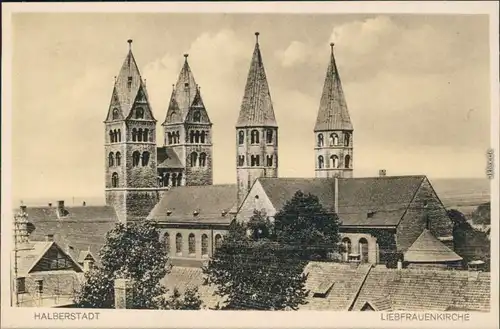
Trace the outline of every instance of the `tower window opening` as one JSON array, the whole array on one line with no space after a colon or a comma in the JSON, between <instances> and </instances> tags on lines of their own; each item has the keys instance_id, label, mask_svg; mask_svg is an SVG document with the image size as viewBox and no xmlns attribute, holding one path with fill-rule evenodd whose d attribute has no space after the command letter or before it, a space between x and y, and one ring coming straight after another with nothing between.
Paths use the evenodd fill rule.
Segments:
<instances>
[{"instance_id":1,"label":"tower window opening","mask_svg":"<svg viewBox=\"0 0 500 329\"><path fill-rule=\"evenodd\" d=\"M272 165L273 167L273 156L271 155L267 155L266 159L267 161L267 166L271 167Z\"/></svg>"},{"instance_id":2,"label":"tower window opening","mask_svg":"<svg viewBox=\"0 0 500 329\"><path fill-rule=\"evenodd\" d=\"M199 143L200 141L200 133L201 132L197 131L195 133L195 143Z\"/></svg>"},{"instance_id":3,"label":"tower window opening","mask_svg":"<svg viewBox=\"0 0 500 329\"><path fill-rule=\"evenodd\" d=\"M138 129L134 128L132 130L132 141L134 141L134 143L137 139L137 130Z\"/></svg>"},{"instance_id":4,"label":"tower window opening","mask_svg":"<svg viewBox=\"0 0 500 329\"><path fill-rule=\"evenodd\" d=\"M240 130L238 133L238 143L239 145L243 145L244 143L244 131Z\"/></svg>"},{"instance_id":5,"label":"tower window opening","mask_svg":"<svg viewBox=\"0 0 500 329\"><path fill-rule=\"evenodd\" d=\"M259 144L259 134L258 130L252 130L251 133L251 143L254 144Z\"/></svg>"},{"instance_id":6,"label":"tower window opening","mask_svg":"<svg viewBox=\"0 0 500 329\"><path fill-rule=\"evenodd\" d=\"M143 133L143 141L146 142L148 141L149 135L149 130L147 129L145 129Z\"/></svg>"},{"instance_id":7,"label":"tower window opening","mask_svg":"<svg viewBox=\"0 0 500 329\"><path fill-rule=\"evenodd\" d=\"M140 129L139 127L137 135L137 140L140 142L142 142L143 135L143 131L141 127Z\"/></svg>"},{"instance_id":8,"label":"tower window opening","mask_svg":"<svg viewBox=\"0 0 500 329\"><path fill-rule=\"evenodd\" d=\"M111 154L110 152L108 157L109 161L109 167L113 167L114 165L114 155L112 151Z\"/></svg>"},{"instance_id":9,"label":"tower window opening","mask_svg":"<svg viewBox=\"0 0 500 329\"><path fill-rule=\"evenodd\" d=\"M346 155L345 158L344 162L345 168L350 168L351 162L350 164L351 160L350 162L351 159L349 155Z\"/></svg>"},{"instance_id":10,"label":"tower window opening","mask_svg":"<svg viewBox=\"0 0 500 329\"><path fill-rule=\"evenodd\" d=\"M251 158L251 166L260 166L260 156L258 155L252 155Z\"/></svg>"},{"instance_id":11,"label":"tower window opening","mask_svg":"<svg viewBox=\"0 0 500 329\"><path fill-rule=\"evenodd\" d=\"M127 82L127 88L129 88L129 90L132 86L132 78L133 80L132 76L129 76Z\"/></svg>"},{"instance_id":12,"label":"tower window opening","mask_svg":"<svg viewBox=\"0 0 500 329\"><path fill-rule=\"evenodd\" d=\"M112 183L112 187L115 188L117 188L119 184L119 180L118 175L115 171L112 175L111 179Z\"/></svg>"},{"instance_id":13,"label":"tower window opening","mask_svg":"<svg viewBox=\"0 0 500 329\"><path fill-rule=\"evenodd\" d=\"M192 152L190 156L191 160L191 167L195 167L197 164L198 154L196 152Z\"/></svg>"},{"instance_id":14,"label":"tower window opening","mask_svg":"<svg viewBox=\"0 0 500 329\"><path fill-rule=\"evenodd\" d=\"M243 155L239 155L238 158L238 166L244 166L245 162L245 156Z\"/></svg>"},{"instance_id":15,"label":"tower window opening","mask_svg":"<svg viewBox=\"0 0 500 329\"><path fill-rule=\"evenodd\" d=\"M203 144L205 143L205 139L206 135L205 131L202 131L200 137L201 143Z\"/></svg>"},{"instance_id":16,"label":"tower window opening","mask_svg":"<svg viewBox=\"0 0 500 329\"><path fill-rule=\"evenodd\" d=\"M330 158L330 167L333 168L338 168L339 164L339 160L337 156L335 155L331 155Z\"/></svg>"},{"instance_id":17,"label":"tower window opening","mask_svg":"<svg viewBox=\"0 0 500 329\"><path fill-rule=\"evenodd\" d=\"M329 138L330 146L334 146L338 145L338 135L336 133L332 133Z\"/></svg>"},{"instance_id":18,"label":"tower window opening","mask_svg":"<svg viewBox=\"0 0 500 329\"><path fill-rule=\"evenodd\" d=\"M121 142L121 131L119 128L117 132L117 138L118 136L117 141L120 142Z\"/></svg>"},{"instance_id":19,"label":"tower window opening","mask_svg":"<svg viewBox=\"0 0 500 329\"><path fill-rule=\"evenodd\" d=\"M206 153L201 153L199 157L199 166L201 167L205 167L206 165Z\"/></svg>"},{"instance_id":20,"label":"tower window opening","mask_svg":"<svg viewBox=\"0 0 500 329\"><path fill-rule=\"evenodd\" d=\"M116 108L114 108L112 114L112 119L115 120L119 119L119 110Z\"/></svg>"},{"instance_id":21,"label":"tower window opening","mask_svg":"<svg viewBox=\"0 0 500 329\"><path fill-rule=\"evenodd\" d=\"M167 187L168 185L169 187L169 180L170 176L169 173L163 173L163 186Z\"/></svg>"},{"instance_id":22,"label":"tower window opening","mask_svg":"<svg viewBox=\"0 0 500 329\"><path fill-rule=\"evenodd\" d=\"M110 139L110 143L114 143L114 138L113 131L110 131L109 134Z\"/></svg>"},{"instance_id":23,"label":"tower window opening","mask_svg":"<svg viewBox=\"0 0 500 329\"><path fill-rule=\"evenodd\" d=\"M172 144L172 133L168 132L167 135L168 145Z\"/></svg>"},{"instance_id":24,"label":"tower window opening","mask_svg":"<svg viewBox=\"0 0 500 329\"><path fill-rule=\"evenodd\" d=\"M273 130L269 129L266 132L266 143L268 144L272 144L273 142Z\"/></svg>"},{"instance_id":25,"label":"tower window opening","mask_svg":"<svg viewBox=\"0 0 500 329\"><path fill-rule=\"evenodd\" d=\"M323 147L324 143L324 138L323 134L319 133L321 134L318 134L318 138L317 136L318 140L317 143L318 147Z\"/></svg>"},{"instance_id":26,"label":"tower window opening","mask_svg":"<svg viewBox=\"0 0 500 329\"><path fill-rule=\"evenodd\" d=\"M173 187L177 186L177 175L178 174L174 173L172 175L172 186L175 186Z\"/></svg>"},{"instance_id":27,"label":"tower window opening","mask_svg":"<svg viewBox=\"0 0 500 329\"><path fill-rule=\"evenodd\" d=\"M147 152L143 152L142 157L142 166L147 166L149 164L150 154L150 153L146 151Z\"/></svg>"},{"instance_id":28,"label":"tower window opening","mask_svg":"<svg viewBox=\"0 0 500 329\"><path fill-rule=\"evenodd\" d=\"M139 165L140 157L140 152L138 151L134 151L136 152L133 152L132 156L133 164L132 162L133 166L134 167L135 167Z\"/></svg>"},{"instance_id":29,"label":"tower window opening","mask_svg":"<svg viewBox=\"0 0 500 329\"><path fill-rule=\"evenodd\" d=\"M144 117L144 109L140 107L136 109L136 119L143 119Z\"/></svg>"},{"instance_id":30,"label":"tower window opening","mask_svg":"<svg viewBox=\"0 0 500 329\"><path fill-rule=\"evenodd\" d=\"M323 156L319 156L318 159L318 168L320 169L324 168L324 160Z\"/></svg>"},{"instance_id":31,"label":"tower window opening","mask_svg":"<svg viewBox=\"0 0 500 329\"><path fill-rule=\"evenodd\" d=\"M344 140L344 144L345 146L349 146L350 144L350 135L349 133L345 133Z\"/></svg>"},{"instance_id":32,"label":"tower window opening","mask_svg":"<svg viewBox=\"0 0 500 329\"><path fill-rule=\"evenodd\" d=\"M198 110L194 112L193 115L193 121L196 122L200 122L201 120L201 112Z\"/></svg>"},{"instance_id":33,"label":"tower window opening","mask_svg":"<svg viewBox=\"0 0 500 329\"><path fill-rule=\"evenodd\" d=\"M122 153L118 152L116 154L116 166L120 166L121 164L121 154Z\"/></svg>"},{"instance_id":34,"label":"tower window opening","mask_svg":"<svg viewBox=\"0 0 500 329\"><path fill-rule=\"evenodd\" d=\"M182 173L179 173L177 176L177 186L182 186Z\"/></svg>"}]
</instances>

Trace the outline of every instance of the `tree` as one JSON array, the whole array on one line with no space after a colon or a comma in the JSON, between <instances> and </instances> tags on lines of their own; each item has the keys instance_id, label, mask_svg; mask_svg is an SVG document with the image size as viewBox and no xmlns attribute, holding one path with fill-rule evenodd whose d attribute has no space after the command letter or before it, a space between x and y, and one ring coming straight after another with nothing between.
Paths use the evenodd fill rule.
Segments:
<instances>
[{"instance_id":1,"label":"tree","mask_svg":"<svg viewBox=\"0 0 500 329\"><path fill-rule=\"evenodd\" d=\"M259 225L248 225L234 221L230 226L228 232L221 245L216 251L211 261L203 270L207 278L207 284L214 284L216 288L216 293L227 298L227 302L223 309L244 309L281 310L287 308L296 308L301 304L305 303L306 292L304 287L305 277L303 270L305 263L288 257L289 250L274 241L270 240L268 236L259 238L254 231L263 228ZM255 214L252 222L262 224L262 220L258 218L259 214Z\"/></svg>"},{"instance_id":2,"label":"tree","mask_svg":"<svg viewBox=\"0 0 500 329\"><path fill-rule=\"evenodd\" d=\"M154 222L148 221L142 221L125 224L119 223L106 234L106 241L100 252L101 264L85 274L85 281L76 295L75 301L79 307L92 308L114 308L114 280L118 278L128 278L134 282L133 309L157 309L165 306L164 296L166 292L165 287L160 282L168 272L167 265L168 258L164 244L160 239L160 234Z\"/></svg>"},{"instance_id":3,"label":"tree","mask_svg":"<svg viewBox=\"0 0 500 329\"><path fill-rule=\"evenodd\" d=\"M199 296L197 287L193 288L187 288L184 294L182 296L178 290L179 289L174 289L172 294L169 298L165 298L160 301L160 309L179 310L198 310L201 308L202 302Z\"/></svg>"},{"instance_id":4,"label":"tree","mask_svg":"<svg viewBox=\"0 0 500 329\"><path fill-rule=\"evenodd\" d=\"M329 253L339 252L340 247L340 237L338 233L340 222L336 214L327 211L320 203L317 197L311 194L305 194L298 190L294 195L275 216L275 221L274 226L277 242L295 249L295 256L300 258L309 260L316 259L327 259Z\"/></svg>"}]
</instances>

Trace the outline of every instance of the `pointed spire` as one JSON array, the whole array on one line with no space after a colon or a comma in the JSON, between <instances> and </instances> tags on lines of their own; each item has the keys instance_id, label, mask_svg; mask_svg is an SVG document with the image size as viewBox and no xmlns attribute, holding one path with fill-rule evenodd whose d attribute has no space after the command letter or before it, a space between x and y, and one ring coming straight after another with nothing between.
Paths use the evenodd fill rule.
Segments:
<instances>
[{"instance_id":1,"label":"pointed spire","mask_svg":"<svg viewBox=\"0 0 500 329\"><path fill-rule=\"evenodd\" d=\"M241 107L236 127L259 126L277 126L267 79L258 42L259 32L255 32L256 41L248 75Z\"/></svg>"},{"instance_id":2,"label":"pointed spire","mask_svg":"<svg viewBox=\"0 0 500 329\"><path fill-rule=\"evenodd\" d=\"M330 43L331 51L330 60L327 71L322 94L316 123L314 131L339 130L353 130L343 90L339 73L336 64L334 53L334 43Z\"/></svg>"}]
</instances>

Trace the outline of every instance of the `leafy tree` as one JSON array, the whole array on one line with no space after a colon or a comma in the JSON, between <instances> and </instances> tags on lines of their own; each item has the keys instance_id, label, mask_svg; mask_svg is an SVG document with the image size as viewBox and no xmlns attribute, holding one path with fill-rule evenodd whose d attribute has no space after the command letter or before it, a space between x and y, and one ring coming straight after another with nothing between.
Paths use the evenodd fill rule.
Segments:
<instances>
[{"instance_id":1,"label":"leafy tree","mask_svg":"<svg viewBox=\"0 0 500 329\"><path fill-rule=\"evenodd\" d=\"M298 190L294 195L275 216L275 221L274 226L276 237L276 241L295 249L294 255L301 259L327 259L329 253L339 252L339 247L340 237L338 233L340 222L337 215L327 211L320 203L317 197L311 194L305 194Z\"/></svg>"},{"instance_id":2,"label":"leafy tree","mask_svg":"<svg viewBox=\"0 0 500 329\"><path fill-rule=\"evenodd\" d=\"M194 288L187 288L184 294L185 295L181 295L178 289L174 289L172 294L169 298L165 298L160 301L160 309L181 310L197 310L201 308L202 302L199 296L197 287Z\"/></svg>"},{"instance_id":3,"label":"leafy tree","mask_svg":"<svg viewBox=\"0 0 500 329\"><path fill-rule=\"evenodd\" d=\"M134 283L133 290L133 309L157 309L166 306L162 296L166 293L166 289L160 282L168 272L167 265L168 258L164 244L160 239L160 235L155 223L148 221L141 221L125 224L119 223L106 234L106 242L100 251L101 266L95 268L85 274L85 281L77 293L75 300L78 307L91 308L114 308L114 280L118 278L130 278Z\"/></svg>"},{"instance_id":4,"label":"leafy tree","mask_svg":"<svg viewBox=\"0 0 500 329\"><path fill-rule=\"evenodd\" d=\"M228 309L246 309L279 310L287 308L295 308L299 305L305 303L306 292L304 288L305 278L303 272L304 262L297 261L288 257L289 250L266 237L259 238L255 233L254 229L263 228L259 225L248 225L234 221L230 226L229 231L221 245L216 251L212 259L204 270L207 279L207 283L216 285L216 294L227 297L227 304L221 308ZM263 224L256 213L253 218L253 222Z\"/></svg>"},{"instance_id":5,"label":"leafy tree","mask_svg":"<svg viewBox=\"0 0 500 329\"><path fill-rule=\"evenodd\" d=\"M471 217L472 220L474 224L490 225L491 223L491 204L492 203L488 202L480 205L472 212Z\"/></svg>"}]
</instances>

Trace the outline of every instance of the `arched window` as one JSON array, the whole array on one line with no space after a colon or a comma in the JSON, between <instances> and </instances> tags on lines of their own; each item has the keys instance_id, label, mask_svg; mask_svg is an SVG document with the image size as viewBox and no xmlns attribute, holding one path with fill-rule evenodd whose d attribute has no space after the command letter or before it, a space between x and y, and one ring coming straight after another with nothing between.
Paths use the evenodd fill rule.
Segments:
<instances>
[{"instance_id":1,"label":"arched window","mask_svg":"<svg viewBox=\"0 0 500 329\"><path fill-rule=\"evenodd\" d=\"M349 146L350 144L350 135L349 133L345 133L344 140L344 144L345 146Z\"/></svg>"},{"instance_id":2,"label":"arched window","mask_svg":"<svg viewBox=\"0 0 500 329\"><path fill-rule=\"evenodd\" d=\"M167 232L165 232L163 236L164 241L165 245L166 253L169 254L170 252L170 242L169 233Z\"/></svg>"},{"instance_id":3,"label":"arched window","mask_svg":"<svg viewBox=\"0 0 500 329\"><path fill-rule=\"evenodd\" d=\"M114 138L113 133L111 130L109 133L110 141L110 143L114 143Z\"/></svg>"},{"instance_id":4,"label":"arched window","mask_svg":"<svg viewBox=\"0 0 500 329\"><path fill-rule=\"evenodd\" d=\"M119 180L118 175L116 172L112 174L112 179L111 177L112 182L112 186L113 188L117 188L119 184Z\"/></svg>"},{"instance_id":5,"label":"arched window","mask_svg":"<svg viewBox=\"0 0 500 329\"><path fill-rule=\"evenodd\" d=\"M172 175L172 186L174 186L175 188L177 181L177 175L178 174L174 173Z\"/></svg>"},{"instance_id":6,"label":"arched window","mask_svg":"<svg viewBox=\"0 0 500 329\"><path fill-rule=\"evenodd\" d=\"M321 169L324 167L324 160L323 156L319 156L318 159L318 168Z\"/></svg>"},{"instance_id":7,"label":"arched window","mask_svg":"<svg viewBox=\"0 0 500 329\"><path fill-rule=\"evenodd\" d=\"M132 141L134 141L134 143L137 139L137 130L138 129L134 128L132 130Z\"/></svg>"},{"instance_id":8,"label":"arched window","mask_svg":"<svg viewBox=\"0 0 500 329\"><path fill-rule=\"evenodd\" d=\"M254 144L258 144L259 142L259 134L258 130L252 130L251 133L251 143Z\"/></svg>"},{"instance_id":9,"label":"arched window","mask_svg":"<svg viewBox=\"0 0 500 329\"><path fill-rule=\"evenodd\" d=\"M260 166L260 156L258 155L251 155L251 166Z\"/></svg>"},{"instance_id":10,"label":"arched window","mask_svg":"<svg viewBox=\"0 0 500 329\"><path fill-rule=\"evenodd\" d=\"M146 151L144 153L143 151L142 158L142 166L147 166L149 162L150 157L150 153Z\"/></svg>"},{"instance_id":11,"label":"arched window","mask_svg":"<svg viewBox=\"0 0 500 329\"><path fill-rule=\"evenodd\" d=\"M143 133L143 132L142 128L139 128L138 131L137 135L137 139L140 143L142 141Z\"/></svg>"},{"instance_id":12,"label":"arched window","mask_svg":"<svg viewBox=\"0 0 500 329\"><path fill-rule=\"evenodd\" d=\"M194 143L194 131L190 131L190 143Z\"/></svg>"},{"instance_id":13,"label":"arched window","mask_svg":"<svg viewBox=\"0 0 500 329\"><path fill-rule=\"evenodd\" d=\"M343 240L342 238L343 252L343 260L347 262L349 259L349 255L351 252L351 242L349 238L344 238Z\"/></svg>"},{"instance_id":14,"label":"arched window","mask_svg":"<svg viewBox=\"0 0 500 329\"><path fill-rule=\"evenodd\" d=\"M144 112L143 108L140 107L136 109L136 119L143 119L144 117Z\"/></svg>"},{"instance_id":15,"label":"arched window","mask_svg":"<svg viewBox=\"0 0 500 329\"><path fill-rule=\"evenodd\" d=\"M244 166L245 162L245 156L243 155L239 155L238 158L238 166Z\"/></svg>"},{"instance_id":16,"label":"arched window","mask_svg":"<svg viewBox=\"0 0 500 329\"><path fill-rule=\"evenodd\" d=\"M114 165L114 156L113 152L110 152L108 157L109 163L109 167L115 166Z\"/></svg>"},{"instance_id":17,"label":"arched window","mask_svg":"<svg viewBox=\"0 0 500 329\"><path fill-rule=\"evenodd\" d=\"M172 135L169 131L167 134L168 145L172 144Z\"/></svg>"},{"instance_id":18,"label":"arched window","mask_svg":"<svg viewBox=\"0 0 500 329\"><path fill-rule=\"evenodd\" d=\"M195 236L192 232L190 235L189 233L188 241L189 253L190 255L194 255L196 252L196 247Z\"/></svg>"},{"instance_id":19,"label":"arched window","mask_svg":"<svg viewBox=\"0 0 500 329\"><path fill-rule=\"evenodd\" d=\"M119 110L116 108L114 108L112 114L112 119L115 120L119 119Z\"/></svg>"},{"instance_id":20,"label":"arched window","mask_svg":"<svg viewBox=\"0 0 500 329\"><path fill-rule=\"evenodd\" d=\"M200 133L201 132L197 131L195 133L195 143L199 143L200 139Z\"/></svg>"},{"instance_id":21,"label":"arched window","mask_svg":"<svg viewBox=\"0 0 500 329\"><path fill-rule=\"evenodd\" d=\"M114 142L117 142L118 140L118 134L116 129L114 130L113 131L113 136Z\"/></svg>"},{"instance_id":22,"label":"arched window","mask_svg":"<svg viewBox=\"0 0 500 329\"><path fill-rule=\"evenodd\" d=\"M176 142L177 144L180 143L180 134L178 130L176 133Z\"/></svg>"},{"instance_id":23,"label":"arched window","mask_svg":"<svg viewBox=\"0 0 500 329\"><path fill-rule=\"evenodd\" d=\"M198 156L196 152L192 152L190 156L191 163L191 167L195 167L197 164L197 162Z\"/></svg>"},{"instance_id":24,"label":"arched window","mask_svg":"<svg viewBox=\"0 0 500 329\"><path fill-rule=\"evenodd\" d=\"M239 145L243 145L244 143L244 131L240 130L238 133L238 143Z\"/></svg>"},{"instance_id":25,"label":"arched window","mask_svg":"<svg viewBox=\"0 0 500 329\"><path fill-rule=\"evenodd\" d=\"M339 160L338 162L338 157L335 155L331 155L330 158L330 168L338 168Z\"/></svg>"},{"instance_id":26,"label":"arched window","mask_svg":"<svg viewBox=\"0 0 500 329\"><path fill-rule=\"evenodd\" d=\"M116 154L116 166L120 166L121 164L121 154L122 153L118 152Z\"/></svg>"},{"instance_id":27,"label":"arched window","mask_svg":"<svg viewBox=\"0 0 500 329\"><path fill-rule=\"evenodd\" d=\"M273 142L273 130L269 129L267 129L266 134L266 143L268 144L272 144Z\"/></svg>"},{"instance_id":28,"label":"arched window","mask_svg":"<svg viewBox=\"0 0 500 329\"><path fill-rule=\"evenodd\" d=\"M205 139L206 135L205 131L202 131L200 137L201 143L205 143Z\"/></svg>"},{"instance_id":29,"label":"arched window","mask_svg":"<svg viewBox=\"0 0 500 329\"><path fill-rule=\"evenodd\" d=\"M317 143L318 147L323 147L324 143L324 139L323 134L319 133L317 137L318 139Z\"/></svg>"},{"instance_id":30,"label":"arched window","mask_svg":"<svg viewBox=\"0 0 500 329\"><path fill-rule=\"evenodd\" d=\"M164 173L163 176L163 186L165 186L165 187L169 185L169 181L170 175L169 173Z\"/></svg>"},{"instance_id":31,"label":"arched window","mask_svg":"<svg viewBox=\"0 0 500 329\"><path fill-rule=\"evenodd\" d=\"M271 155L267 155L266 160L267 160L267 164L265 165L269 166L273 166L273 156Z\"/></svg>"},{"instance_id":32,"label":"arched window","mask_svg":"<svg viewBox=\"0 0 500 329\"><path fill-rule=\"evenodd\" d=\"M146 142L147 142L149 138L148 134L149 136L149 130L147 129L145 129L143 135L143 141Z\"/></svg>"},{"instance_id":33,"label":"arched window","mask_svg":"<svg viewBox=\"0 0 500 329\"><path fill-rule=\"evenodd\" d=\"M345 168L350 168L350 156L348 155L345 156L345 160L344 162Z\"/></svg>"},{"instance_id":34,"label":"arched window","mask_svg":"<svg viewBox=\"0 0 500 329\"><path fill-rule=\"evenodd\" d=\"M118 135L118 142L121 142L121 131L119 128L117 133Z\"/></svg>"},{"instance_id":35,"label":"arched window","mask_svg":"<svg viewBox=\"0 0 500 329\"><path fill-rule=\"evenodd\" d=\"M338 135L336 133L332 133L331 135L330 133L330 146L338 145Z\"/></svg>"},{"instance_id":36,"label":"arched window","mask_svg":"<svg viewBox=\"0 0 500 329\"><path fill-rule=\"evenodd\" d=\"M133 164L132 162L133 166L134 167L135 167L139 165L140 157L140 152L138 151L134 151L136 152L133 152L132 156Z\"/></svg>"},{"instance_id":37,"label":"arched window","mask_svg":"<svg viewBox=\"0 0 500 329\"><path fill-rule=\"evenodd\" d=\"M220 234L216 234L215 239L215 248L217 249L221 247L222 243L222 236Z\"/></svg>"},{"instance_id":38,"label":"arched window","mask_svg":"<svg viewBox=\"0 0 500 329\"><path fill-rule=\"evenodd\" d=\"M194 112L193 115L193 121L196 122L200 122L201 120L201 112L198 110Z\"/></svg>"},{"instance_id":39,"label":"arched window","mask_svg":"<svg viewBox=\"0 0 500 329\"><path fill-rule=\"evenodd\" d=\"M201 244L201 250L202 256L208 256L208 236L205 234L202 235Z\"/></svg>"},{"instance_id":40,"label":"arched window","mask_svg":"<svg viewBox=\"0 0 500 329\"><path fill-rule=\"evenodd\" d=\"M206 165L206 153L201 153L199 157L199 166L201 167L205 167Z\"/></svg>"},{"instance_id":41,"label":"arched window","mask_svg":"<svg viewBox=\"0 0 500 329\"><path fill-rule=\"evenodd\" d=\"M177 186L182 186L182 173L179 173L177 176Z\"/></svg>"},{"instance_id":42,"label":"arched window","mask_svg":"<svg viewBox=\"0 0 500 329\"><path fill-rule=\"evenodd\" d=\"M361 238L359 241L359 249L360 259L362 263L364 263L368 262L368 242L365 238Z\"/></svg>"},{"instance_id":43,"label":"arched window","mask_svg":"<svg viewBox=\"0 0 500 329\"><path fill-rule=\"evenodd\" d=\"M182 254L182 237L181 233L177 233L176 236L176 253L179 254L177 255Z\"/></svg>"}]
</instances>

